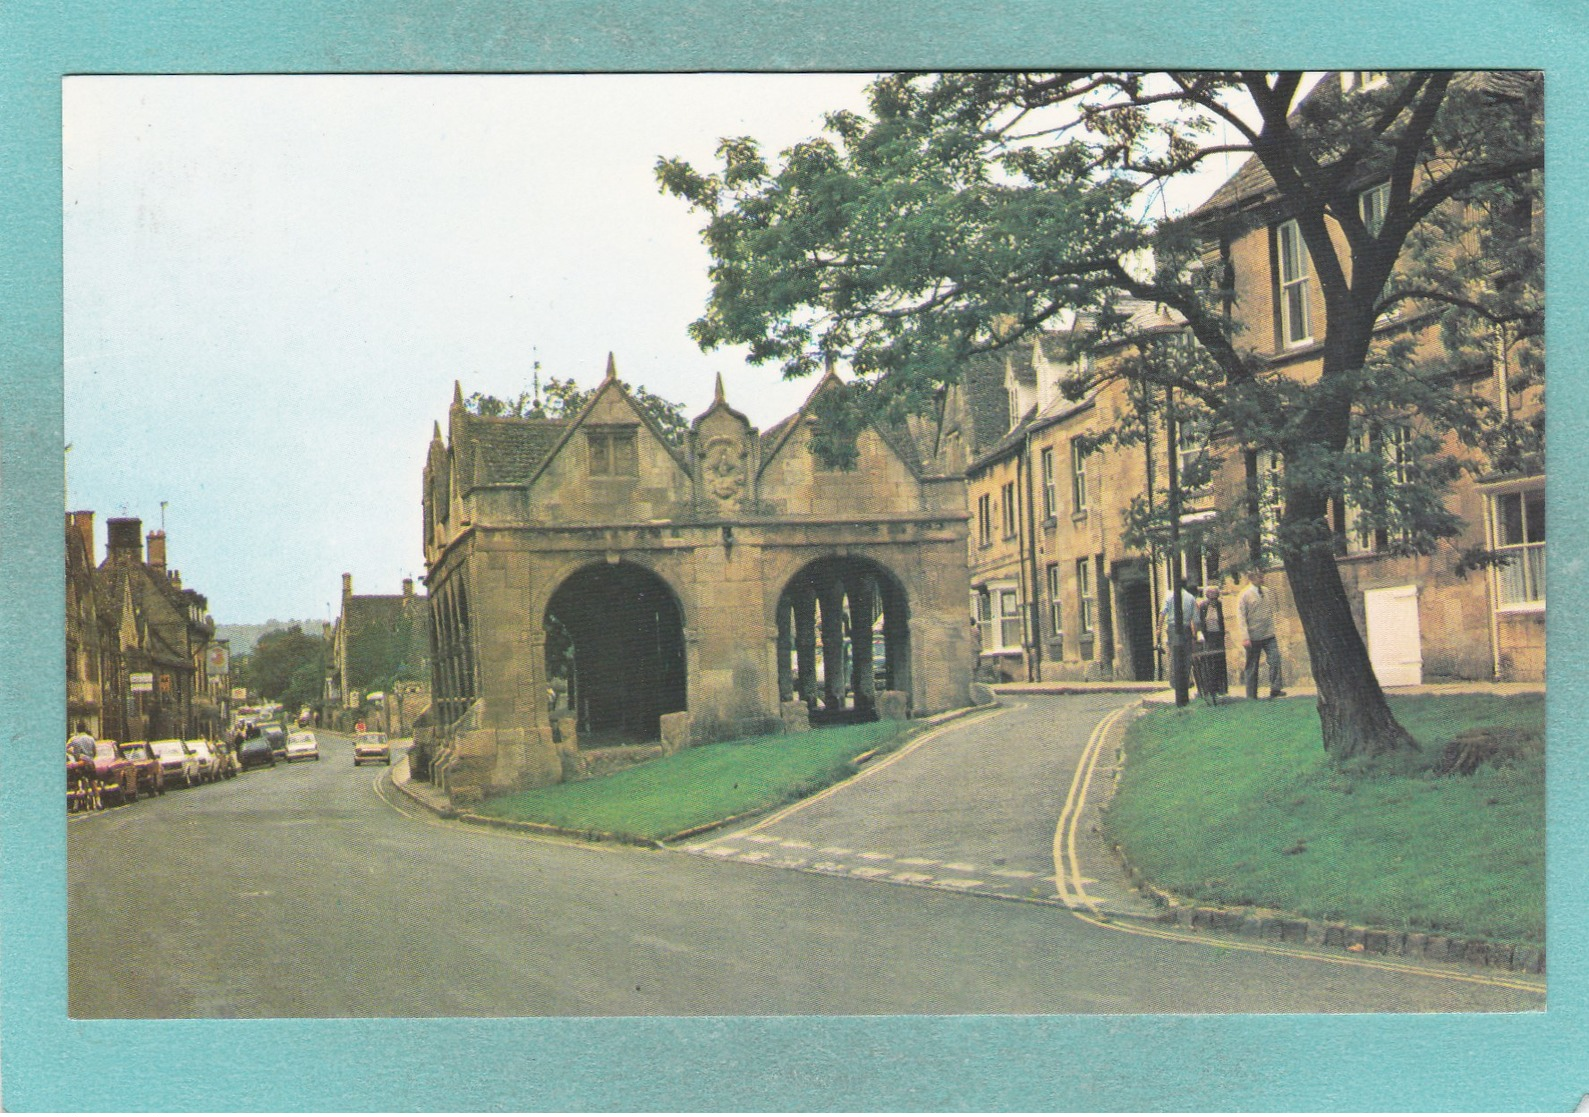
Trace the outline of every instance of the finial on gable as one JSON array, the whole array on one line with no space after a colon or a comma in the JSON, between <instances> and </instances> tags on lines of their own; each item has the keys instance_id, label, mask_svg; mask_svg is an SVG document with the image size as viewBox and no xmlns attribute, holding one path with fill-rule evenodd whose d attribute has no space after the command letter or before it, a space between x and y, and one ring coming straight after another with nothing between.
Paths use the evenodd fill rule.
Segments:
<instances>
[{"instance_id":1,"label":"finial on gable","mask_svg":"<svg viewBox=\"0 0 1589 1117\"><path fill-rule=\"evenodd\" d=\"M433 426L433 440L438 442L442 440L442 435L439 420L435 420Z\"/></svg>"},{"instance_id":2,"label":"finial on gable","mask_svg":"<svg viewBox=\"0 0 1589 1117\"><path fill-rule=\"evenodd\" d=\"M606 373L606 380L614 380L617 378L614 354L609 351Z\"/></svg>"},{"instance_id":3,"label":"finial on gable","mask_svg":"<svg viewBox=\"0 0 1589 1117\"><path fill-rule=\"evenodd\" d=\"M715 395L714 402L720 404L725 403L726 399L724 386L721 371L716 374Z\"/></svg>"},{"instance_id":4,"label":"finial on gable","mask_svg":"<svg viewBox=\"0 0 1589 1117\"><path fill-rule=\"evenodd\" d=\"M455 388L452 407L456 409L460 409L464 408L464 399L461 387L461 382L455 379Z\"/></svg>"}]
</instances>

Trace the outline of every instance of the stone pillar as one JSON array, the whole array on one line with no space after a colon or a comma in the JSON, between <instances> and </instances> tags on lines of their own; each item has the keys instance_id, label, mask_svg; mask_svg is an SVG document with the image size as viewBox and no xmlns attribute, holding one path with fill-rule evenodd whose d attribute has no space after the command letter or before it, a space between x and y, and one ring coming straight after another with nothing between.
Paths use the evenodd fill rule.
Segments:
<instances>
[{"instance_id":1,"label":"stone pillar","mask_svg":"<svg viewBox=\"0 0 1589 1117\"><path fill-rule=\"evenodd\" d=\"M791 701L794 693L791 657L793 638L791 619L791 607L787 599L781 597L777 605L776 624L776 675L780 705Z\"/></svg>"},{"instance_id":2,"label":"stone pillar","mask_svg":"<svg viewBox=\"0 0 1589 1117\"><path fill-rule=\"evenodd\" d=\"M831 711L842 709L845 688L844 669L844 588L842 583L835 581L823 586L820 591L821 611L821 636L823 651L823 671L824 709Z\"/></svg>"},{"instance_id":3,"label":"stone pillar","mask_svg":"<svg viewBox=\"0 0 1589 1117\"><path fill-rule=\"evenodd\" d=\"M795 629L795 646L797 657L797 689L799 697L810 708L816 701L814 681L816 657L815 595L811 585L803 583L792 592Z\"/></svg>"},{"instance_id":4,"label":"stone pillar","mask_svg":"<svg viewBox=\"0 0 1589 1117\"><path fill-rule=\"evenodd\" d=\"M880 596L884 619L885 666L890 688L909 693L911 688L909 664L909 630L904 615L903 604L897 591L885 588Z\"/></svg>"},{"instance_id":5,"label":"stone pillar","mask_svg":"<svg viewBox=\"0 0 1589 1117\"><path fill-rule=\"evenodd\" d=\"M872 578L864 576L846 579L845 588L848 597L852 656L851 685L856 711L868 713L875 711L875 675L873 659L873 624L875 617L876 587Z\"/></svg>"}]
</instances>

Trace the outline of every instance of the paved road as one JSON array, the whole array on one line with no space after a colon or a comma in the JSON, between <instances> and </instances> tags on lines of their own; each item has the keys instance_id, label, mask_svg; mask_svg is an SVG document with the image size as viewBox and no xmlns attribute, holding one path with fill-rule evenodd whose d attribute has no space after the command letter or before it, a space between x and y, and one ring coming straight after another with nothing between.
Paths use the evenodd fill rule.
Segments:
<instances>
[{"instance_id":1,"label":"paved road","mask_svg":"<svg viewBox=\"0 0 1589 1117\"><path fill-rule=\"evenodd\" d=\"M322 762L268 770L68 822L69 990L71 1015L85 1017L255 1017L982 1013L1484 1010L1538 1010L1544 998L1530 991L1147 938L1085 923L1058 908L927 889L891 888L831 875L781 872L712 857L556 843L406 815L393 808L385 769L353 768L345 741L329 741Z\"/></svg>"},{"instance_id":2,"label":"paved road","mask_svg":"<svg viewBox=\"0 0 1589 1117\"><path fill-rule=\"evenodd\" d=\"M735 832L690 844L691 851L707 856L859 878L1027 899L1060 900L1064 894L1056 882L1055 832L1070 799L1073 779L1099 721L1112 711L1137 700L1133 695L1094 694L1077 696L1029 696L994 711L951 723L902 753L889 756L850 784ZM1147 914L1152 910L1132 892L1092 829L1096 819L1090 814L1082 819L1088 896L1106 902L1110 911ZM1108 778L1107 771L1095 777L1100 792Z\"/></svg>"}]
</instances>

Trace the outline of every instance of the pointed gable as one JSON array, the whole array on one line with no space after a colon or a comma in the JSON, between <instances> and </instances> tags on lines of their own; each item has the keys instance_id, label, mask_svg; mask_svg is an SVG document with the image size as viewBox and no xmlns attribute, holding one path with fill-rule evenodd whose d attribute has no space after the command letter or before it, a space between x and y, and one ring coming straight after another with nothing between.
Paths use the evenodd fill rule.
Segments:
<instances>
[{"instance_id":1,"label":"pointed gable","mask_svg":"<svg viewBox=\"0 0 1589 1117\"><path fill-rule=\"evenodd\" d=\"M762 439L763 453L757 479L761 501L773 514L830 516L887 514L923 507L921 480L925 469L914 438L905 426L870 421L857 435L857 467L851 470L830 469L808 448L816 420L814 406L819 397L843 384L831 366L796 415L774 426Z\"/></svg>"}]
</instances>

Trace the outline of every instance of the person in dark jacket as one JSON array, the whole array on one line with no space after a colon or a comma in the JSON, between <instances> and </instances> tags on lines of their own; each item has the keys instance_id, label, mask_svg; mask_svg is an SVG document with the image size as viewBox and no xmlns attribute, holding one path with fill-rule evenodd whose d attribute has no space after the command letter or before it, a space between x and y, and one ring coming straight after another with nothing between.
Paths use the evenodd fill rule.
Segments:
<instances>
[{"instance_id":1,"label":"person in dark jacket","mask_svg":"<svg viewBox=\"0 0 1589 1117\"><path fill-rule=\"evenodd\" d=\"M1226 627L1219 587L1211 582L1204 590L1204 597L1197 602L1193 623L1198 652L1207 654L1205 673L1204 677L1213 695L1222 696L1228 693L1228 669L1225 649Z\"/></svg>"}]
</instances>

